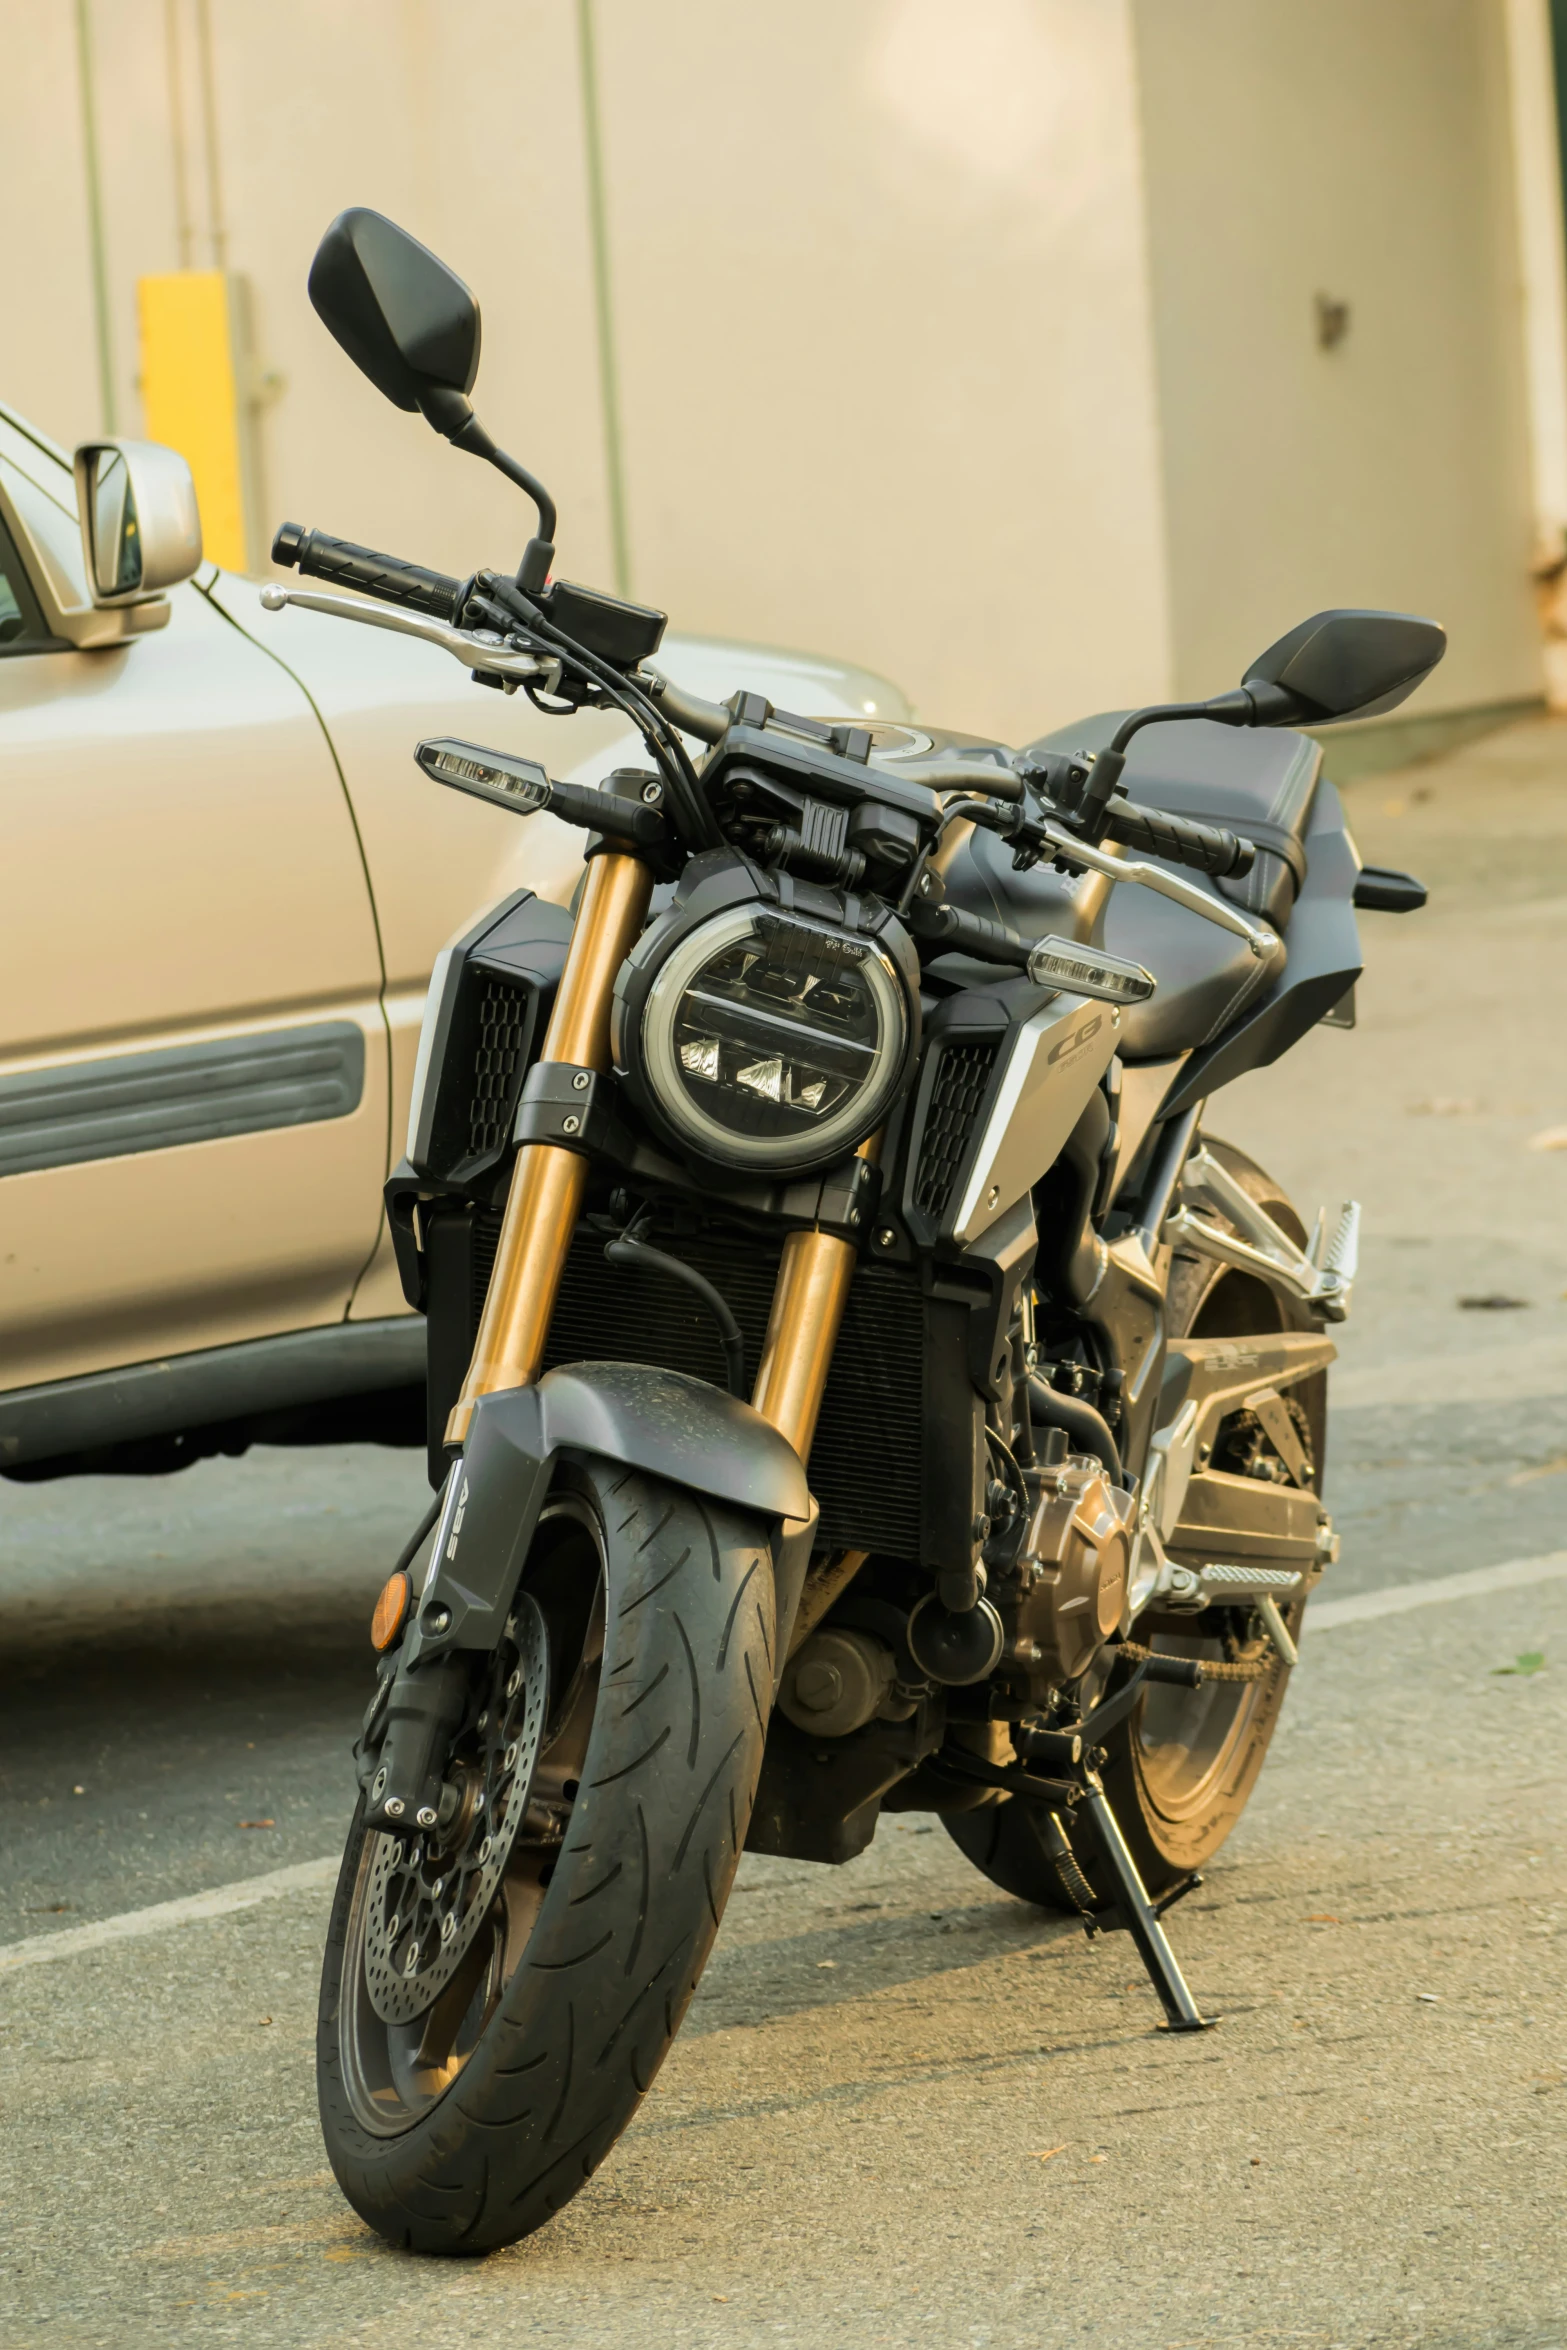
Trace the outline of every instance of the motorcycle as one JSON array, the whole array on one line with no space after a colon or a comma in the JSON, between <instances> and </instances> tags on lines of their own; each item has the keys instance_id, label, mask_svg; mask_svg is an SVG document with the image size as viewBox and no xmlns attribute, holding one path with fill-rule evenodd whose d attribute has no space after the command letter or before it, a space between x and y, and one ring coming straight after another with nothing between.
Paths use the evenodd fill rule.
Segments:
<instances>
[{"instance_id":1,"label":"motorcycle","mask_svg":"<svg viewBox=\"0 0 1567 2350\"><path fill-rule=\"evenodd\" d=\"M432 783L583 827L585 874L571 912L518 890L441 955L428 996L405 1159L386 1191L407 1299L427 1316L433 1504L375 1604L376 1682L355 1750L359 1791L329 1931L319 2019L320 2108L331 2163L352 2206L392 2243L433 2253L490 2249L536 2230L584 2184L626 2127L665 2057L712 1947L743 1849L838 1864L864 1850L882 1812L931 1812L985 1877L1025 1902L1131 1935L1172 2031L1205 2027L1163 1925L1245 1808L1279 1717L1311 1592L1337 1548L1321 1495L1327 1372L1355 1278L1358 1208L1307 1226L1275 1181L1205 1124L1213 1095L1328 1020L1351 1025L1359 908L1417 908L1418 881L1361 865L1308 727L1393 709L1432 671L1446 639L1427 619L1338 609L1304 621L1214 699L1094 717L1020 749L919 725L817 721L742 690L721 706L679 689L654 666L665 614L554 576L555 507L540 481L492 442L471 407L481 322L468 288L394 223L357 209L333 222L309 276L318 314L373 385L519 485L539 514L517 572L457 579L284 524L275 560L357 597L271 585L262 598L410 633L547 712L618 711L646 751L591 789L465 739L425 740L414 755Z\"/></svg>"}]
</instances>

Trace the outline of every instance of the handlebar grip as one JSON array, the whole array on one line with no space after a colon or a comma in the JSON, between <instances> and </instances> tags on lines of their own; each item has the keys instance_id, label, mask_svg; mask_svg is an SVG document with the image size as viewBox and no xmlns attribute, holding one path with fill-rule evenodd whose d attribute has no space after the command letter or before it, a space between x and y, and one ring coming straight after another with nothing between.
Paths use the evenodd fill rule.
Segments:
<instances>
[{"instance_id":1,"label":"handlebar grip","mask_svg":"<svg viewBox=\"0 0 1567 2350\"><path fill-rule=\"evenodd\" d=\"M1256 853L1255 845L1227 830L1118 798L1111 800L1106 831L1119 843L1170 862L1185 865L1219 878L1242 876L1252 868Z\"/></svg>"},{"instance_id":2,"label":"handlebar grip","mask_svg":"<svg viewBox=\"0 0 1567 2350\"><path fill-rule=\"evenodd\" d=\"M1006 926L950 905L929 903L916 898L908 908L907 921L918 937L939 942L949 950L1020 969L1027 966L1031 943Z\"/></svg>"},{"instance_id":3,"label":"handlebar grip","mask_svg":"<svg viewBox=\"0 0 1567 2350\"><path fill-rule=\"evenodd\" d=\"M449 622L456 618L464 582L373 550L285 522L276 533L271 552L273 561L284 567L296 568L304 575L347 585L378 600L428 613Z\"/></svg>"}]
</instances>

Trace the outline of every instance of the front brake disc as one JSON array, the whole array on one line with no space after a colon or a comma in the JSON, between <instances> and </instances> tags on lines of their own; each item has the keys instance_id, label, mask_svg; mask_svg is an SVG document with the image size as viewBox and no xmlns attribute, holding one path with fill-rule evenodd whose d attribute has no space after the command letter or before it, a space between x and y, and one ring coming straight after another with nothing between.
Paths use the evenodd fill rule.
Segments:
<instances>
[{"instance_id":1,"label":"front brake disc","mask_svg":"<svg viewBox=\"0 0 1567 2350\"><path fill-rule=\"evenodd\" d=\"M549 1689L548 1638L544 1619L534 1599L522 1595L494 1655L486 1699L470 1739L469 1774L477 1785L447 1841L438 1830L423 1836L374 1831L365 1918L365 1978L371 2004L384 2023L406 2025L430 2008L448 1985L488 1917L526 1811L546 1718Z\"/></svg>"}]
</instances>

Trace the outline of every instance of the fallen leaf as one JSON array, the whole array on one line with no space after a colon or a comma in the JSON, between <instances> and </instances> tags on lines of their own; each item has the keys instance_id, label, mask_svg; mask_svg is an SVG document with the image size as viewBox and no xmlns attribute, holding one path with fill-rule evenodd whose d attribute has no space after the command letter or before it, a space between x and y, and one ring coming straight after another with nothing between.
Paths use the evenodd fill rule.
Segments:
<instances>
[{"instance_id":1,"label":"fallen leaf","mask_svg":"<svg viewBox=\"0 0 1567 2350\"><path fill-rule=\"evenodd\" d=\"M832 1969L836 1968L838 1962L830 1959L825 1959L816 1963L819 1969Z\"/></svg>"},{"instance_id":2,"label":"fallen leaf","mask_svg":"<svg viewBox=\"0 0 1567 2350\"><path fill-rule=\"evenodd\" d=\"M717 2303L727 2303L730 2297L726 2295L718 2295L716 2294L712 2296L713 2301Z\"/></svg>"},{"instance_id":3,"label":"fallen leaf","mask_svg":"<svg viewBox=\"0 0 1567 2350\"><path fill-rule=\"evenodd\" d=\"M1253 2156L1250 2160L1250 2167L1262 2167L1262 2158Z\"/></svg>"},{"instance_id":4,"label":"fallen leaf","mask_svg":"<svg viewBox=\"0 0 1567 2350\"><path fill-rule=\"evenodd\" d=\"M1307 1917L1306 1922L1317 1923L1331 1923L1337 1925L1342 1923L1341 1919L1331 1913L1312 1913Z\"/></svg>"},{"instance_id":5,"label":"fallen leaf","mask_svg":"<svg viewBox=\"0 0 1567 2350\"><path fill-rule=\"evenodd\" d=\"M1546 1660L1543 1654L1536 1652L1526 1652L1519 1655L1512 1665L1492 1669L1492 1677L1519 1676L1531 1676L1546 1669Z\"/></svg>"},{"instance_id":6,"label":"fallen leaf","mask_svg":"<svg viewBox=\"0 0 1567 2350\"><path fill-rule=\"evenodd\" d=\"M275 1827L276 1823L275 1819L269 1818L261 1818L250 1820L242 1820L236 1824L242 1829L270 1829Z\"/></svg>"},{"instance_id":7,"label":"fallen leaf","mask_svg":"<svg viewBox=\"0 0 1567 2350\"><path fill-rule=\"evenodd\" d=\"M1066 2145L1062 2144L1047 2150L1038 2150L1032 2158L1047 2161L1067 2149Z\"/></svg>"},{"instance_id":8,"label":"fallen leaf","mask_svg":"<svg viewBox=\"0 0 1567 2350\"><path fill-rule=\"evenodd\" d=\"M1419 2002L1435 2004L1440 2003L1439 1995L1424 1993L1416 1995Z\"/></svg>"},{"instance_id":9,"label":"fallen leaf","mask_svg":"<svg viewBox=\"0 0 1567 2350\"><path fill-rule=\"evenodd\" d=\"M273 2021L272 2017L269 2015L257 2019L258 2026L270 2026Z\"/></svg>"},{"instance_id":10,"label":"fallen leaf","mask_svg":"<svg viewBox=\"0 0 1567 2350\"><path fill-rule=\"evenodd\" d=\"M1527 1146L1532 1151L1542 1152L1567 1149L1567 1124L1549 1127L1530 1137Z\"/></svg>"},{"instance_id":11,"label":"fallen leaf","mask_svg":"<svg viewBox=\"0 0 1567 2350\"><path fill-rule=\"evenodd\" d=\"M1089 2158L1089 2162L1097 2164L1104 2163L1108 2158L1103 2154L1097 2154Z\"/></svg>"}]
</instances>

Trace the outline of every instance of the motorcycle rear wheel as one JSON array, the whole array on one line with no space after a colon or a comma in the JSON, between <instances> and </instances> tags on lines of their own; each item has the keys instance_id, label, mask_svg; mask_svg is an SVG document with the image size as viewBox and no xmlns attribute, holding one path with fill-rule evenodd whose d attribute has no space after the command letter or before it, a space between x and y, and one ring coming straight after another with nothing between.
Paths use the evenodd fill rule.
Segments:
<instances>
[{"instance_id":1,"label":"motorcycle rear wheel","mask_svg":"<svg viewBox=\"0 0 1567 2350\"><path fill-rule=\"evenodd\" d=\"M318 2087L323 2131L334 2174L355 2211L397 2248L471 2255L533 2232L580 2190L628 2124L670 2046L710 1951L736 1870L754 1798L773 1686L777 1627L766 1523L613 1464L588 1460L558 1476L521 1580L547 1624L552 1696L531 1802L488 1916L450 1987L412 2024L386 2024L370 1999L365 1921L379 1834L366 1834L360 1807L350 1831L329 1929L318 2022Z\"/></svg>"},{"instance_id":2,"label":"motorcycle rear wheel","mask_svg":"<svg viewBox=\"0 0 1567 2350\"><path fill-rule=\"evenodd\" d=\"M1204 1866L1220 1849L1241 1816L1262 1768L1286 1695L1289 1671L1274 1657L1261 1679L1209 1684L1191 1692L1163 1684L1149 1690L1128 1720L1109 1734L1103 1783L1145 1885L1155 1899ZM1309 1312L1259 1280L1201 1258L1176 1256L1168 1290L1170 1336L1236 1337L1317 1326ZM1041 1839L1032 1806L1015 1798L943 1819L949 1835L992 1883L1037 1906L1070 1912L1073 1906ZM1205 1143L1289 1237L1304 1246L1307 1236L1300 1218L1278 1184L1236 1147L1206 1136ZM1164 1653L1219 1660L1225 1653L1208 1618L1147 1615L1133 1635ZM1317 1492L1321 1489L1326 1423L1326 1372L1291 1391L1306 1413ZM1113 1883L1091 1829L1072 1826L1073 1853L1100 1907L1113 1902ZM1302 1598L1281 1611L1297 1639L1307 1603Z\"/></svg>"}]
</instances>

